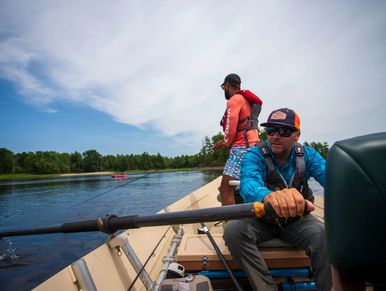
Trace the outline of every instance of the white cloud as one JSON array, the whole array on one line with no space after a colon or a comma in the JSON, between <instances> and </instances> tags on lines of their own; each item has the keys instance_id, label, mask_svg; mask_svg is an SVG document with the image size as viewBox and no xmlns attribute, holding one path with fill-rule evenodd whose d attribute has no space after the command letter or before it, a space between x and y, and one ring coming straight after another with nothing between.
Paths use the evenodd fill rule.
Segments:
<instances>
[{"instance_id":1,"label":"white cloud","mask_svg":"<svg viewBox=\"0 0 386 291\"><path fill-rule=\"evenodd\" d=\"M382 12L386 6L382 3L364 8L362 2L344 1L338 4L331 0L316 4L305 1L292 5L281 2L246 1L241 3L237 1L203 1L198 3L189 1L117 1L111 2L80 1L32 2L5 1L0 17L2 24L0 48L0 76L16 82L29 102L52 111L59 99L87 105L111 115L116 121L142 127L151 127L184 143L194 142L200 146L202 136L217 133L220 129L218 123L226 103L218 86L228 72L237 72L242 76L245 85L263 98L264 104L261 120L265 119L271 110L281 107L294 107L302 117L304 140L327 141L331 143L339 138L385 129L386 119L383 109L386 105L383 97L384 85L379 76L385 74L385 19ZM365 102L362 96L368 92Z\"/></svg>"}]
</instances>

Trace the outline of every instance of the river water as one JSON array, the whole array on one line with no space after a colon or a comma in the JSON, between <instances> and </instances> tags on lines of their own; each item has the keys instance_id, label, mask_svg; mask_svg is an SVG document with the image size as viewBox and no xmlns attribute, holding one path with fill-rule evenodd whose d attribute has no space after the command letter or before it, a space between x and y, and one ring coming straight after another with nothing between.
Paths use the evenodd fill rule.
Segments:
<instances>
[{"instance_id":1,"label":"river water","mask_svg":"<svg viewBox=\"0 0 386 291\"><path fill-rule=\"evenodd\" d=\"M55 225L60 225L66 222L79 220L94 219L110 214L121 216L137 214L153 214L219 176L222 171L179 171L173 172L129 174L129 180L114 180L109 175L54 178L47 179L0 182L0 230L34 228ZM30 290L82 256L104 243L109 238L103 233L88 233L66 234L59 233L6 238L0 239L0 290ZM316 194L322 195L322 188L312 180L310 184Z\"/></svg>"},{"instance_id":2,"label":"river water","mask_svg":"<svg viewBox=\"0 0 386 291\"><path fill-rule=\"evenodd\" d=\"M222 172L216 171L179 171L145 174L131 174L127 180L115 180L108 176L88 176L0 182L0 230L32 228L53 225L60 225L66 222L103 217L107 214L114 214L120 216L136 214L153 214L219 176ZM61 234L38 235L6 238L0 239L0 290L29 290L100 245L109 238L104 234L94 233Z\"/></svg>"}]
</instances>

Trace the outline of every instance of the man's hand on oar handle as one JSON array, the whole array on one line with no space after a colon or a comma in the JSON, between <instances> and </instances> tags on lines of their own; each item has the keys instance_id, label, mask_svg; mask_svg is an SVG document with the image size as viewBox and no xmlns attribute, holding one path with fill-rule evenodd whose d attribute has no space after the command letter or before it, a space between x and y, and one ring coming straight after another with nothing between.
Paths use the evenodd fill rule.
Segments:
<instances>
[{"instance_id":1,"label":"man's hand on oar handle","mask_svg":"<svg viewBox=\"0 0 386 291\"><path fill-rule=\"evenodd\" d=\"M304 199L300 192L294 188L288 188L279 190L266 195L263 201L265 203L270 203L273 208L278 216L281 217L286 218L290 217L303 216L305 209L309 212L315 210L315 206L309 201Z\"/></svg>"}]
</instances>

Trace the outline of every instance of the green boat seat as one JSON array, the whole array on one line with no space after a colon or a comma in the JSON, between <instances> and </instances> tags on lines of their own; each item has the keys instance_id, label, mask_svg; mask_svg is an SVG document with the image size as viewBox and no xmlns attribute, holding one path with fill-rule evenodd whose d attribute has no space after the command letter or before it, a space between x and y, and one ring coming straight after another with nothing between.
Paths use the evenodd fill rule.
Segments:
<instances>
[{"instance_id":1,"label":"green boat seat","mask_svg":"<svg viewBox=\"0 0 386 291\"><path fill-rule=\"evenodd\" d=\"M347 280L373 283L376 286L385 286L386 278L386 133L377 133L335 142L329 151L327 158L327 170L325 194L325 225L329 256L334 270Z\"/></svg>"}]
</instances>

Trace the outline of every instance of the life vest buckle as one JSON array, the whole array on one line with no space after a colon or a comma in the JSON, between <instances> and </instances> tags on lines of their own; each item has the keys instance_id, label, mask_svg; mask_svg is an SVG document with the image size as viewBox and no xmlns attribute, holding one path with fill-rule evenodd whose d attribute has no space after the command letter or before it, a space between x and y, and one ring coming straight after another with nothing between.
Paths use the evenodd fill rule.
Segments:
<instances>
[{"instance_id":1,"label":"life vest buckle","mask_svg":"<svg viewBox=\"0 0 386 291\"><path fill-rule=\"evenodd\" d=\"M304 155L304 150L302 146L300 146L296 145L295 148L295 150L296 156L303 157Z\"/></svg>"}]
</instances>

